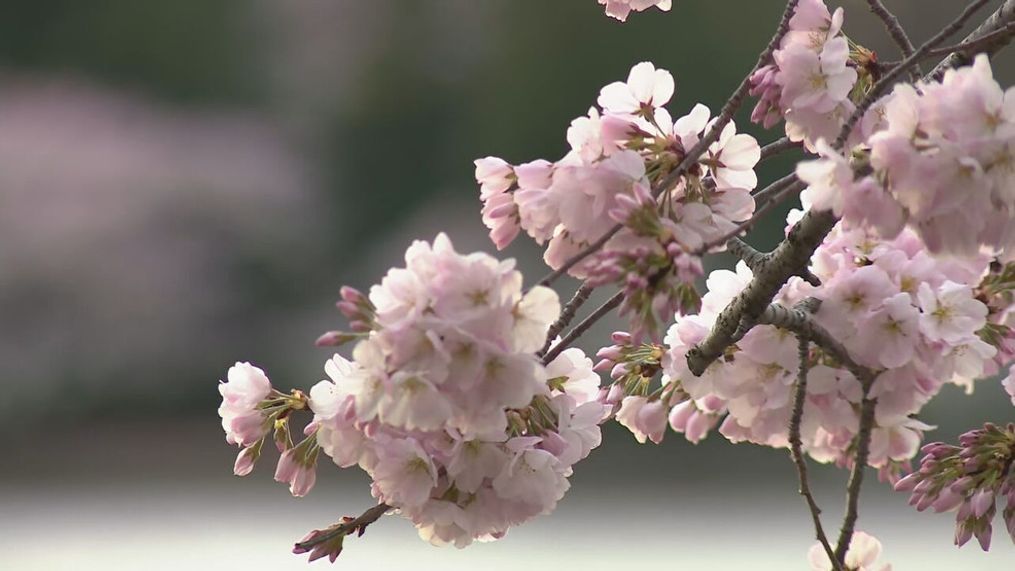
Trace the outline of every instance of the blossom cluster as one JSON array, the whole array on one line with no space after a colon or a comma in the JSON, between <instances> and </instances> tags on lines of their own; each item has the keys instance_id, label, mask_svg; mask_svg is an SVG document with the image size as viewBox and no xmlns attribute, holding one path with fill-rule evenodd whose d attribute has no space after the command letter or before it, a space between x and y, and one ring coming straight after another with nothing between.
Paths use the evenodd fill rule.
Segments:
<instances>
[{"instance_id":1,"label":"blossom cluster","mask_svg":"<svg viewBox=\"0 0 1015 571\"><path fill-rule=\"evenodd\" d=\"M598 0L598 3L605 6L606 14L622 22L626 20L631 11L640 12L646 10L654 6L663 11L669 11L672 6L672 0Z\"/></svg>"},{"instance_id":2,"label":"blossom cluster","mask_svg":"<svg viewBox=\"0 0 1015 571\"><path fill-rule=\"evenodd\" d=\"M624 228L606 242L601 251L569 267L568 273L597 285L615 282L628 290L622 312L629 315L636 338L644 332L659 337L663 320L675 311L696 310L697 295L693 291L693 280L702 275L700 253L723 246L726 238L755 213L751 191L758 184L754 168L760 157L760 148L754 137L737 132L733 121L726 124L713 144L678 177L674 173L712 124L710 109L699 103L688 114L674 120L665 106L674 94L675 84L670 73L643 61L632 68L626 82L614 82L602 88L595 108L573 121L566 135L572 150L557 162L538 160L515 166L492 156L476 160L476 179L480 183L483 219L497 248L505 248L522 230L545 249L544 260L556 270L601 238L616 223Z\"/></svg>"},{"instance_id":3,"label":"blossom cluster","mask_svg":"<svg viewBox=\"0 0 1015 571\"><path fill-rule=\"evenodd\" d=\"M875 537L863 531L857 530L853 536L844 559L845 568L851 571L892 571L892 565L878 563L882 550L881 542ZM837 568L832 563L823 547L820 543L814 543L808 553L808 558L812 571L833 571Z\"/></svg>"},{"instance_id":4,"label":"blossom cluster","mask_svg":"<svg viewBox=\"0 0 1015 571\"><path fill-rule=\"evenodd\" d=\"M784 118L786 135L793 141L802 141L808 149L814 149L819 138L834 139L845 121L856 109L850 97L865 66L862 64L873 56L869 52L852 44L842 33L844 11L841 7L830 13L823 0L801 0L789 22L789 30L773 54L773 62L758 69L751 77L751 94L760 98L752 113L752 120L769 128Z\"/></svg>"},{"instance_id":5,"label":"blossom cluster","mask_svg":"<svg viewBox=\"0 0 1015 571\"><path fill-rule=\"evenodd\" d=\"M302 443L286 446L275 479L290 483L294 495L304 495L312 485L316 459L320 450L342 468L358 465L372 477L372 495L414 522L422 537L434 543L464 546L476 539L497 539L514 525L552 510L568 488L573 466L599 444L606 407L598 401L600 381L589 360L579 349L568 349L544 367L535 356L560 308L555 292L538 286L522 293L522 278L511 261L501 262L483 253L458 254L446 236L440 234L432 244L417 241L406 252L406 267L392 269L368 296L346 287L339 308L352 319L352 334L324 336L324 341L358 339L350 361L337 354L324 365L328 378L314 385L302 403L315 413ZM269 418L263 414L269 383L261 371L238 365L222 388L230 442L248 446L266 435ZM236 427L258 425L247 434Z\"/></svg>"},{"instance_id":6,"label":"blossom cluster","mask_svg":"<svg viewBox=\"0 0 1015 571\"><path fill-rule=\"evenodd\" d=\"M994 78L988 58L981 54L971 66L947 71L941 82L921 83L915 86L901 84L868 115L873 118L867 128L871 132L860 154L869 165L871 173L855 180L847 160L826 148L820 161L800 166L799 176L812 185L815 207L825 210L832 209L849 223L873 226L885 237L895 237L903 223L916 231L931 252L962 256L976 256L983 247L999 254L1015 241L1015 87L1004 91Z\"/></svg>"},{"instance_id":7,"label":"blossom cluster","mask_svg":"<svg viewBox=\"0 0 1015 571\"><path fill-rule=\"evenodd\" d=\"M989 271L989 256L970 260L943 259L932 256L915 233L907 230L889 242L862 228L847 229L839 224L815 253L811 270L823 283L819 288L793 277L774 300L788 307L810 297L822 302L812 318L843 344L855 361L879 373L869 392L877 401L869 462L894 479L917 450L924 431L931 428L913 417L948 382L970 387L973 380L993 371L997 347L981 338L987 326L988 307L979 299L977 285ZM793 388L801 364L796 336L769 324L755 326L722 358L711 364L699 378L689 371L685 354L707 335L720 311L750 282L753 273L741 262L735 271L721 270L710 273L700 314L677 316L665 339L660 390L628 392L617 418L640 439L660 440L668 418L671 428L697 443L714 426L731 441L746 441L777 447L787 447ZM859 380L832 355L813 345L808 355L809 372L801 435L805 450L816 460L848 464L858 427L863 388ZM606 358L615 357L614 368L623 371L629 359L617 346L600 353ZM649 413L640 412L653 403Z\"/></svg>"},{"instance_id":8,"label":"blossom cluster","mask_svg":"<svg viewBox=\"0 0 1015 571\"><path fill-rule=\"evenodd\" d=\"M955 545L962 546L974 536L983 550L988 550L992 535L992 521L996 513L998 501L1003 499L1007 504L1002 513L1006 530L1015 543L1015 473L1012 469L1015 458L1015 423L1003 428L988 422L982 429L972 430L960 436L958 446L935 442L923 447L924 456L919 469L896 483L895 490L911 492L910 504L920 511L931 508L936 512L956 511Z\"/></svg>"}]
</instances>

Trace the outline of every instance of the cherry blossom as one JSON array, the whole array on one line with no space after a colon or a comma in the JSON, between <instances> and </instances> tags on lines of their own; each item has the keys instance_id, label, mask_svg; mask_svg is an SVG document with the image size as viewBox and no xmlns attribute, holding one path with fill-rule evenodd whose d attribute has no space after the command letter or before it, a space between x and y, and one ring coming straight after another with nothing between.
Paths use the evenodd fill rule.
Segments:
<instances>
[{"instance_id":1,"label":"cherry blossom","mask_svg":"<svg viewBox=\"0 0 1015 571\"><path fill-rule=\"evenodd\" d=\"M893 567L889 564L878 564L882 551L882 546L879 540L866 532L857 530L853 536L845 558L845 567L852 571L891 571ZM808 553L808 560L813 571L833 571L835 568L821 544L816 542L810 549Z\"/></svg>"},{"instance_id":2,"label":"cherry blossom","mask_svg":"<svg viewBox=\"0 0 1015 571\"><path fill-rule=\"evenodd\" d=\"M239 362L229 369L226 382L220 383L219 390L223 400L219 410L228 443L249 446L253 445L267 433L269 427L268 416L256 407L270 394L272 389L270 381L262 370L246 362Z\"/></svg>"},{"instance_id":3,"label":"cherry blossom","mask_svg":"<svg viewBox=\"0 0 1015 571\"><path fill-rule=\"evenodd\" d=\"M598 0L598 3L605 6L606 14L622 22L626 20L631 11L640 12L654 6L663 11L669 11L672 6L672 0Z\"/></svg>"}]
</instances>

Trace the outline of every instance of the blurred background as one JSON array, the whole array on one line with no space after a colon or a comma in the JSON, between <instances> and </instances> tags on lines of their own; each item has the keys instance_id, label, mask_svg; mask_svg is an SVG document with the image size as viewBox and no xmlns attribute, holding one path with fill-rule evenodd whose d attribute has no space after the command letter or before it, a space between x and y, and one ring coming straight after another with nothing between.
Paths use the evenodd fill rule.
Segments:
<instances>
[{"instance_id":1,"label":"blurred background","mask_svg":"<svg viewBox=\"0 0 1015 571\"><path fill-rule=\"evenodd\" d=\"M219 424L217 382L236 360L249 360L266 369L277 387L308 387L321 378L328 352L312 347L318 333L343 325L333 306L340 284L367 287L398 263L408 242L447 230L460 251L493 250L482 225L471 160L491 153L514 163L564 155L566 125L593 105L600 86L625 77L632 64L649 59L676 76L675 117L700 101L717 110L767 42L784 3L776 0L678 0L672 12L634 14L625 26L606 18L594 0L302 0L174 0L170 2L42 0L6 0L0 24L0 403L7 451L0 463L0 569L303 569L304 559L287 553L294 539L372 504L364 474L322 464L317 489L299 501L271 480L272 456L247 480L230 475L236 450L226 445ZM505 540L464 550L430 548L403 519L386 518L348 545L338 564L346 568L485 569L606 568L656 563L674 569L804 569L813 534L786 452L728 443L715 435L696 447L671 434L660 447L638 446L626 430L610 425L603 446L579 466L571 490L554 513L513 531ZM999 530L990 554L952 547L952 517L915 514L904 497L871 479L861 505L861 527L881 538L895 569L1015 569L1015 550ZM951 390L927 408L923 419L940 427L927 437L947 440L985 420L1013 421L1013 409L995 381L984 381L970 398ZM966 4L959 1L895 0L889 2L919 44ZM898 56L861 0L845 0L847 34L889 60ZM816 466L814 475L829 527L838 528L845 472ZM503 254L517 257L530 282L544 272L537 249L520 239ZM781 232L783 211L753 234L752 242L768 248ZM1003 86L1015 81L1015 54L1007 53L993 64ZM792 155L764 165L762 183L787 172ZM615 324L606 323L585 337L586 350L603 345ZM766 143L782 133L755 130L741 113L739 124Z\"/></svg>"}]
</instances>

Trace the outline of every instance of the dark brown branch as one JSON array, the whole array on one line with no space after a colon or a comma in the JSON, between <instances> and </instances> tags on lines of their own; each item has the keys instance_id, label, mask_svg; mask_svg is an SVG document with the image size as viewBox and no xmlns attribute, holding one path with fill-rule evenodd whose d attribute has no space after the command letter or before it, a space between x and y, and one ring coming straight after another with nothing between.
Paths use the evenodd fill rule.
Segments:
<instances>
[{"instance_id":1,"label":"dark brown branch","mask_svg":"<svg viewBox=\"0 0 1015 571\"><path fill-rule=\"evenodd\" d=\"M754 272L760 271L762 266L768 259L769 253L764 253L760 252L739 238L733 237L726 244L728 251L743 261ZM816 287L821 285L820 279L808 269L805 268L796 274L808 283Z\"/></svg>"},{"instance_id":2,"label":"dark brown branch","mask_svg":"<svg viewBox=\"0 0 1015 571\"><path fill-rule=\"evenodd\" d=\"M1015 22L1015 0L1006 0L997 10L963 40L964 43L974 41L988 36L999 30L1004 29L1008 32L993 37L989 45L980 45L975 49L976 53L985 53L991 56L1010 42L1015 34L1015 30L1010 25ZM965 51L957 51L938 64L925 79L930 80L940 80L947 69L968 65L972 60L972 53Z\"/></svg>"},{"instance_id":3,"label":"dark brown branch","mask_svg":"<svg viewBox=\"0 0 1015 571\"><path fill-rule=\"evenodd\" d=\"M765 265L763 271L756 273L752 281L719 315L708 336L700 343L687 352L688 368L698 376L733 342L735 334L742 329L742 324L747 326L756 321L788 278L798 272L800 267L806 267L815 250L837 221L836 217L829 211L820 212L811 210L793 226L786 238L771 254L771 258ZM1006 0L1005 4L987 20L993 27L986 24L977 29L986 34L1015 19L1015 0ZM931 49L961 26L973 11L985 2L979 0L965 9L964 13L920 49ZM904 65L894 69L891 77L887 76L878 83L862 104L868 107L877 95L876 91L883 90L905 70ZM847 124L842 128L840 149L853 126ZM853 124L860 117L861 111L850 118ZM913 55L918 58L921 53L918 49Z\"/></svg>"},{"instance_id":4,"label":"dark brown branch","mask_svg":"<svg viewBox=\"0 0 1015 571\"><path fill-rule=\"evenodd\" d=\"M772 198L777 196L791 184L798 181L797 177L795 173L791 173L773 182L766 187L755 192L752 196L756 205L762 205L767 202Z\"/></svg>"},{"instance_id":5,"label":"dark brown branch","mask_svg":"<svg viewBox=\"0 0 1015 571\"><path fill-rule=\"evenodd\" d=\"M899 66L892 69L879 80L857 105L855 110L843 125L833 146L837 151L844 147L855 125L866 112L898 79L902 74L914 68L918 61L930 50L938 46L959 30L976 11L986 4L990 0L974 0L953 20L902 62Z\"/></svg>"},{"instance_id":6,"label":"dark brown branch","mask_svg":"<svg viewBox=\"0 0 1015 571\"><path fill-rule=\"evenodd\" d=\"M829 543L820 518L821 511L810 489L807 462L802 450L801 426L806 396L809 361L809 342L807 336L801 335L799 339L799 368L789 429L789 440L792 459L797 469L799 486L798 493L804 497L812 517L816 538L824 549L835 571L841 571L842 567L838 562L833 549Z\"/></svg>"},{"instance_id":7,"label":"dark brown branch","mask_svg":"<svg viewBox=\"0 0 1015 571\"><path fill-rule=\"evenodd\" d=\"M588 300L595 288L585 283L583 283L576 292L571 300L564 306L558 319L549 327L545 343L536 356L542 356L548 351L553 341L570 323L574 318L579 308Z\"/></svg>"},{"instance_id":8,"label":"dark brown branch","mask_svg":"<svg viewBox=\"0 0 1015 571\"><path fill-rule=\"evenodd\" d=\"M599 320L621 304L624 298L622 290L613 296L597 308L596 310L577 325L546 353L542 360L543 364L547 364L551 362L572 343L588 330Z\"/></svg>"},{"instance_id":9,"label":"dark brown branch","mask_svg":"<svg viewBox=\"0 0 1015 571\"><path fill-rule=\"evenodd\" d=\"M870 11L873 13L882 21L891 37L900 49L903 57L908 58L915 52L915 48L897 17L887 8L881 0L867 0ZM913 66L913 74L912 79L916 80L921 73L918 63Z\"/></svg>"},{"instance_id":10,"label":"dark brown branch","mask_svg":"<svg viewBox=\"0 0 1015 571\"><path fill-rule=\"evenodd\" d=\"M945 56L955 53L966 55L971 55L982 52L981 48L985 49L995 44L1000 40L1009 38L1015 34L1015 22L1012 22L979 38L964 41L958 44L930 50L925 56L928 59ZM902 62L883 62L882 65L889 68L900 64Z\"/></svg>"},{"instance_id":11,"label":"dark brown branch","mask_svg":"<svg viewBox=\"0 0 1015 571\"><path fill-rule=\"evenodd\" d=\"M852 358L846 348L826 330L815 321L810 314L817 310L816 306L820 304L819 300L808 298L809 307L789 308L780 304L772 304L754 320L758 324L771 325L805 337L823 350L854 375L866 391L875 379L877 372L859 364Z\"/></svg>"},{"instance_id":12,"label":"dark brown branch","mask_svg":"<svg viewBox=\"0 0 1015 571\"><path fill-rule=\"evenodd\" d=\"M759 163L760 162L789 150L799 148L802 146L802 141L793 142L787 137L783 137L761 147Z\"/></svg>"},{"instance_id":13,"label":"dark brown branch","mask_svg":"<svg viewBox=\"0 0 1015 571\"><path fill-rule=\"evenodd\" d=\"M869 397L870 384L865 384L861 409L859 428L853 465L847 487L847 504L846 511L835 550L836 560L843 563L855 530L855 524L858 518L858 507L860 492L869 455L870 440L874 422L874 414L877 400Z\"/></svg>"}]
</instances>

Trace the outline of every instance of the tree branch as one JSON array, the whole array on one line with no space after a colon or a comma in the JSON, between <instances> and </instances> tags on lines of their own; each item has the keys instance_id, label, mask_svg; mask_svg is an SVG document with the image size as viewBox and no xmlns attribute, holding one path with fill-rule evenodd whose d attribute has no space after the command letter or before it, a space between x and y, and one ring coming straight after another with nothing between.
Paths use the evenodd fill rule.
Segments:
<instances>
[{"instance_id":1,"label":"tree branch","mask_svg":"<svg viewBox=\"0 0 1015 571\"><path fill-rule=\"evenodd\" d=\"M904 58L908 58L915 52L915 48L897 17L885 6L881 0L867 0L870 11L876 15L882 21L891 37L899 47ZM922 72L918 65L914 65L912 80L913 78L914 82Z\"/></svg>"},{"instance_id":2,"label":"tree branch","mask_svg":"<svg viewBox=\"0 0 1015 571\"><path fill-rule=\"evenodd\" d=\"M545 354L542 360L544 365L551 362L573 342L583 334L600 319L621 304L624 298L623 290L618 292L608 300L601 305L591 314L576 326Z\"/></svg>"},{"instance_id":3,"label":"tree branch","mask_svg":"<svg viewBox=\"0 0 1015 571\"><path fill-rule=\"evenodd\" d=\"M799 335L799 358L800 362L789 429L789 439L792 460L796 466L799 484L798 493L804 497L810 511L815 531L816 538L824 549L835 571L841 571L842 567L838 562L833 549L829 543L820 518L821 511L810 489L808 474L807 461L802 452L801 426L805 402L809 361L809 339L804 335Z\"/></svg>"},{"instance_id":4,"label":"tree branch","mask_svg":"<svg viewBox=\"0 0 1015 571\"><path fill-rule=\"evenodd\" d=\"M787 137L783 137L761 147L759 163L771 157L792 149L799 148L802 146L802 141L793 142Z\"/></svg>"},{"instance_id":5,"label":"tree branch","mask_svg":"<svg viewBox=\"0 0 1015 571\"><path fill-rule=\"evenodd\" d=\"M1015 33L1010 24L1015 23L1015 0L1006 0L997 10L963 40L963 43L970 42L983 38L1005 28L1008 32L994 37L989 45L981 45L976 48L977 52L992 55L1010 42ZM958 51L946 58L935 67L925 79L930 80L940 80L947 69L960 67L971 63L970 53L965 51Z\"/></svg>"},{"instance_id":6,"label":"tree branch","mask_svg":"<svg viewBox=\"0 0 1015 571\"><path fill-rule=\"evenodd\" d=\"M384 503L380 503L370 508L356 518L343 518L343 521L319 532L314 532L307 538L295 544L294 552L304 553L321 544L336 538L357 532L361 535L367 526L375 522L388 511L394 508Z\"/></svg>"},{"instance_id":7,"label":"tree branch","mask_svg":"<svg viewBox=\"0 0 1015 571\"><path fill-rule=\"evenodd\" d=\"M889 87L893 86L899 76L916 66L919 60L930 50L936 47L959 30L976 11L986 4L990 0L974 0L959 15L896 67L891 70L878 81L857 105L854 111L842 127L833 146L836 150L841 150L845 145L855 125L871 106Z\"/></svg>"},{"instance_id":8,"label":"tree branch","mask_svg":"<svg viewBox=\"0 0 1015 571\"><path fill-rule=\"evenodd\" d=\"M817 212L811 209L791 229L787 236L771 254L769 258L755 274L754 279L719 315L708 336L700 343L688 351L686 358L691 372L699 375L732 344L736 333L756 321L789 277L808 265L814 252L838 220L830 211ZM860 105L868 107L878 95L922 54L921 50L929 50L960 27L975 9L983 5L985 0L978 0L966 8L961 15L877 84ZM982 35L989 33L1015 20L1015 0L1006 0L1005 4L976 30ZM841 149L853 125L843 125L838 144ZM858 112L850 118L854 125L862 113L858 106Z\"/></svg>"},{"instance_id":9,"label":"tree branch","mask_svg":"<svg viewBox=\"0 0 1015 571\"><path fill-rule=\"evenodd\" d=\"M770 254L760 252L742 240L734 237L726 243L728 251L743 261L753 271L762 266L768 258ZM808 283L816 287L821 285L820 279L808 269L805 268L796 274Z\"/></svg>"},{"instance_id":10,"label":"tree branch","mask_svg":"<svg viewBox=\"0 0 1015 571\"><path fill-rule=\"evenodd\" d=\"M964 55L970 55L982 52L981 48L988 48L999 41L1010 37L1015 34L1015 22L1011 22L979 38L969 40L965 40L958 44L929 50L925 56L927 59L945 56L955 53L960 53ZM882 65L886 67L893 67L902 62L883 62Z\"/></svg>"},{"instance_id":11,"label":"tree branch","mask_svg":"<svg viewBox=\"0 0 1015 571\"><path fill-rule=\"evenodd\" d=\"M859 429L857 436L857 448L851 472L847 486L847 507L835 550L836 560L843 564L855 530L855 524L858 517L858 507L860 492L869 455L869 449L874 420L874 414L877 400L869 397L870 386L873 382L873 377L870 384L864 383L863 399L861 405L861 409Z\"/></svg>"},{"instance_id":12,"label":"tree branch","mask_svg":"<svg viewBox=\"0 0 1015 571\"><path fill-rule=\"evenodd\" d=\"M680 163L658 183L653 191L653 196L657 197L670 188L675 186L713 142L717 140L723 129L730 121L742 104L750 89L750 79L754 72L768 63L782 39L789 30L789 22L799 0L789 0L783 13L775 33L759 56L755 66L751 69L725 103L706 134L690 149L686 153ZM623 226L617 223L601 237L564 262L562 266L542 279L539 285L549 285L583 260L603 247L607 241L620 231Z\"/></svg>"},{"instance_id":13,"label":"tree branch","mask_svg":"<svg viewBox=\"0 0 1015 571\"><path fill-rule=\"evenodd\" d=\"M570 323L576 315L577 311L589 298L595 288L585 283L583 283L576 292L571 300L566 304L557 320L549 327L546 339L544 345L537 354L537 356L542 356L548 351L553 341Z\"/></svg>"}]
</instances>

